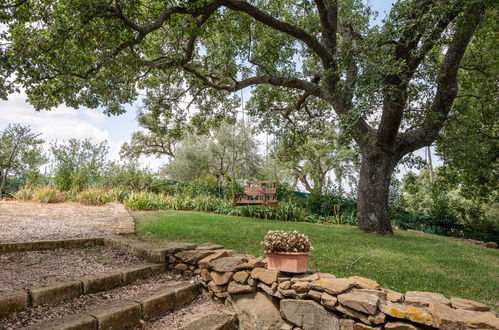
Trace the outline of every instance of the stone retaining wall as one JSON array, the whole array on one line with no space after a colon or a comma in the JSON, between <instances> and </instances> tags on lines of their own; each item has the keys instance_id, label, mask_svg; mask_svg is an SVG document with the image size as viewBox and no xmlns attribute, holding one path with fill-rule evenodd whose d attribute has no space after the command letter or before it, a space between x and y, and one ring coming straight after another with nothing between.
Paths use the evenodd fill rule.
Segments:
<instances>
[{"instance_id":1,"label":"stone retaining wall","mask_svg":"<svg viewBox=\"0 0 499 330\"><path fill-rule=\"evenodd\" d=\"M348 330L379 329L402 330L427 329L499 329L499 316L487 306L477 302L453 297L449 299L438 293L411 291L404 294L383 288L373 280L356 276L345 278L337 278L331 274L312 271L299 275L280 272L266 269L266 258L239 254L232 250L226 250L217 245L207 244L191 249L168 254L167 260L169 268L188 276L199 276L199 280L211 296L231 306L238 315L241 329L335 329Z\"/></svg>"}]
</instances>

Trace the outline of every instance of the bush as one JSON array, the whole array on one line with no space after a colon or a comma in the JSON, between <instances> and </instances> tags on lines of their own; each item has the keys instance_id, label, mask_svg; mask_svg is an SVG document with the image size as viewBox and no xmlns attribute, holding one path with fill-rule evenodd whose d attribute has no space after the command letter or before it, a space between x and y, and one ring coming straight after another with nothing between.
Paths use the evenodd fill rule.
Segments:
<instances>
[{"instance_id":1,"label":"bush","mask_svg":"<svg viewBox=\"0 0 499 330\"><path fill-rule=\"evenodd\" d=\"M110 191L95 187L89 187L82 191L77 195L77 201L83 204L90 205L103 205L114 200L111 197Z\"/></svg>"},{"instance_id":2,"label":"bush","mask_svg":"<svg viewBox=\"0 0 499 330\"><path fill-rule=\"evenodd\" d=\"M309 212L313 214L322 216L327 217L332 216L338 218L345 214L349 216L353 213L355 216L357 204L356 201L336 196L330 193L326 194L319 194L315 193L309 195L306 199L304 205Z\"/></svg>"},{"instance_id":3,"label":"bush","mask_svg":"<svg viewBox=\"0 0 499 330\"><path fill-rule=\"evenodd\" d=\"M31 188L25 187L23 187L16 192L11 193L14 199L26 201L33 200L33 191Z\"/></svg>"},{"instance_id":4,"label":"bush","mask_svg":"<svg viewBox=\"0 0 499 330\"><path fill-rule=\"evenodd\" d=\"M32 199L39 202L46 203L57 203L62 202L66 200L66 197L61 191L56 188L52 186L38 186L33 189L32 195Z\"/></svg>"},{"instance_id":5,"label":"bush","mask_svg":"<svg viewBox=\"0 0 499 330\"><path fill-rule=\"evenodd\" d=\"M125 163L110 162L106 166L98 183L99 185L108 189L115 189L133 191L143 191L160 192L162 187L162 182L149 168L142 168L136 163L131 162Z\"/></svg>"}]
</instances>

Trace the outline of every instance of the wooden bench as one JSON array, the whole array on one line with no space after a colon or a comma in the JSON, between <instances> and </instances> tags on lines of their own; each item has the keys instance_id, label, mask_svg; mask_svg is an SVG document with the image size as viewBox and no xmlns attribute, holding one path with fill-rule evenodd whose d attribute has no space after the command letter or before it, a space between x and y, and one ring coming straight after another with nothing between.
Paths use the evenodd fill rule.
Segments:
<instances>
[{"instance_id":1,"label":"wooden bench","mask_svg":"<svg viewBox=\"0 0 499 330\"><path fill-rule=\"evenodd\" d=\"M258 205L267 206L271 206L278 207L277 198L276 180L267 180L265 181L247 181L246 186L243 193L237 193L233 195L232 200L232 206Z\"/></svg>"}]
</instances>

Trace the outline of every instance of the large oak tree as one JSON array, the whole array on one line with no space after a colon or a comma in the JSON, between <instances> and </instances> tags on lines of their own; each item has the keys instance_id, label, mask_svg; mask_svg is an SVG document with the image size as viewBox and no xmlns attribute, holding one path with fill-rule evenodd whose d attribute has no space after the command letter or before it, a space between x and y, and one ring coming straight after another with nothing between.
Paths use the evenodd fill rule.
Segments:
<instances>
[{"instance_id":1,"label":"large oak tree","mask_svg":"<svg viewBox=\"0 0 499 330\"><path fill-rule=\"evenodd\" d=\"M10 20L5 48L9 62L16 70L15 79L26 91L30 102L38 109L49 109L63 103L73 107L104 107L107 113L121 113L124 105L138 99L140 91L145 91L144 101L147 106L161 108L166 118L173 112L186 110L177 104L184 95L199 111L199 119L212 119L227 112L235 91L251 87L255 114L267 119L282 116L290 126L312 128L315 122L322 129L327 129L327 123L337 119L360 147L362 158L358 197L358 220L360 229L369 232L392 233L387 204L389 183L393 169L403 156L433 142L444 125L457 93L457 78L461 60L492 0L417 0L397 1L381 26L370 24L372 11L359 0L15 0L8 0L5 11Z\"/></svg>"}]
</instances>

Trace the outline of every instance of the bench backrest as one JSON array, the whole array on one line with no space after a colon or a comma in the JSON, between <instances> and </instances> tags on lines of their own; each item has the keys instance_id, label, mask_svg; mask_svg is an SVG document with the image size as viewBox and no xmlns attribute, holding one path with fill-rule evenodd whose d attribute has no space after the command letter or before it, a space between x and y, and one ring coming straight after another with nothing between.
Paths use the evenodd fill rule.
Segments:
<instances>
[{"instance_id":1,"label":"bench backrest","mask_svg":"<svg viewBox=\"0 0 499 330\"><path fill-rule=\"evenodd\" d=\"M277 192L276 184L276 180L267 180L263 181L246 181L247 185L244 189L244 194L248 196L260 197L267 200L275 200ZM270 187L263 186L265 185L270 185Z\"/></svg>"}]
</instances>

